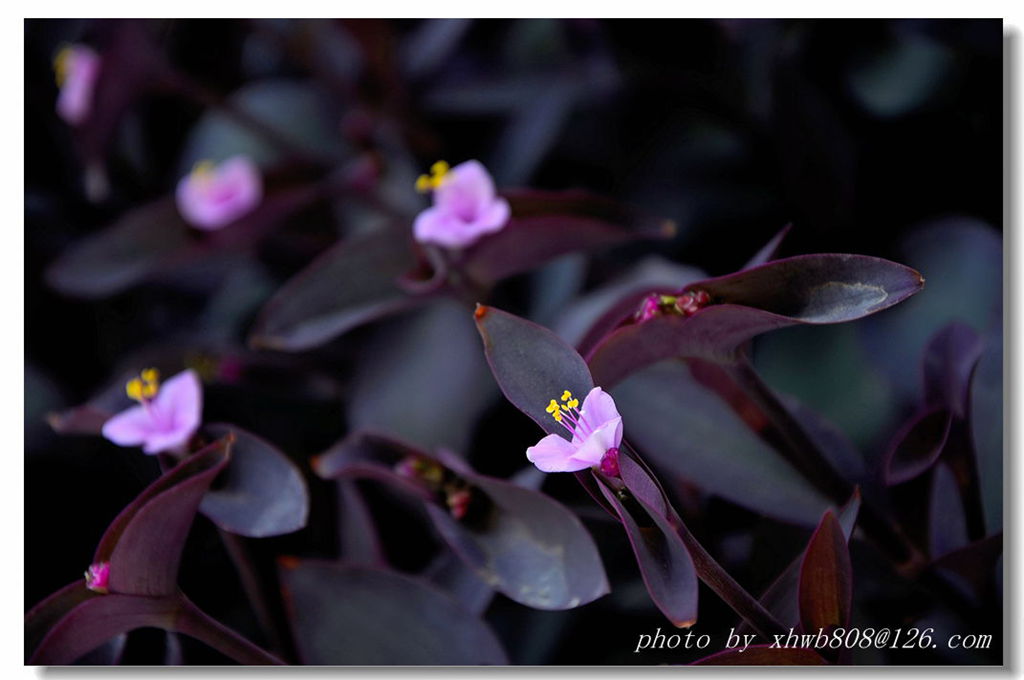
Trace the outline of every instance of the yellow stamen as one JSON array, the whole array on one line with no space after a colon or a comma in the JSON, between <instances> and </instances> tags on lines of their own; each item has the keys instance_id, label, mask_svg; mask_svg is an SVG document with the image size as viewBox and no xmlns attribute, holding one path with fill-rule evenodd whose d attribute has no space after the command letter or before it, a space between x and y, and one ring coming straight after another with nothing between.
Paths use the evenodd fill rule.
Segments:
<instances>
[{"instance_id":1,"label":"yellow stamen","mask_svg":"<svg viewBox=\"0 0 1024 680\"><path fill-rule=\"evenodd\" d=\"M126 393L129 398L136 401L142 401L143 384L141 380L136 378L129 381L126 385Z\"/></svg>"},{"instance_id":2,"label":"yellow stamen","mask_svg":"<svg viewBox=\"0 0 1024 680\"><path fill-rule=\"evenodd\" d=\"M128 397L136 401L143 403L148 401L155 397L159 390L159 371L154 368L147 368L140 373L140 377L134 378L126 384L126 393Z\"/></svg>"},{"instance_id":3,"label":"yellow stamen","mask_svg":"<svg viewBox=\"0 0 1024 680\"><path fill-rule=\"evenodd\" d=\"M54 57L53 64L57 86L62 86L67 78L73 51L70 46L64 46L58 51Z\"/></svg>"},{"instance_id":4,"label":"yellow stamen","mask_svg":"<svg viewBox=\"0 0 1024 680\"><path fill-rule=\"evenodd\" d=\"M449 164L444 161L437 161L431 167L429 175L425 174L419 176L415 185L417 193L426 193L439 187L445 179L450 168Z\"/></svg>"},{"instance_id":5,"label":"yellow stamen","mask_svg":"<svg viewBox=\"0 0 1024 680\"><path fill-rule=\"evenodd\" d=\"M563 418L562 414L560 411L556 411L552 414L556 422L561 422Z\"/></svg>"},{"instance_id":6,"label":"yellow stamen","mask_svg":"<svg viewBox=\"0 0 1024 680\"><path fill-rule=\"evenodd\" d=\"M216 164L213 160L205 159L195 163L191 172L191 176L196 180L201 181L206 181L210 179L214 173Z\"/></svg>"},{"instance_id":7,"label":"yellow stamen","mask_svg":"<svg viewBox=\"0 0 1024 680\"><path fill-rule=\"evenodd\" d=\"M675 303L677 299L675 296L667 295L660 295L660 303L663 305L670 305Z\"/></svg>"},{"instance_id":8,"label":"yellow stamen","mask_svg":"<svg viewBox=\"0 0 1024 680\"><path fill-rule=\"evenodd\" d=\"M556 400L552 399L546 409L547 412L553 414L555 413L560 409Z\"/></svg>"},{"instance_id":9,"label":"yellow stamen","mask_svg":"<svg viewBox=\"0 0 1024 680\"><path fill-rule=\"evenodd\" d=\"M579 402L578 399L573 399L566 403L570 409L575 409L579 406Z\"/></svg>"},{"instance_id":10,"label":"yellow stamen","mask_svg":"<svg viewBox=\"0 0 1024 680\"><path fill-rule=\"evenodd\" d=\"M572 398L572 394L569 390L565 390L562 395L561 398L562 401L566 401Z\"/></svg>"}]
</instances>

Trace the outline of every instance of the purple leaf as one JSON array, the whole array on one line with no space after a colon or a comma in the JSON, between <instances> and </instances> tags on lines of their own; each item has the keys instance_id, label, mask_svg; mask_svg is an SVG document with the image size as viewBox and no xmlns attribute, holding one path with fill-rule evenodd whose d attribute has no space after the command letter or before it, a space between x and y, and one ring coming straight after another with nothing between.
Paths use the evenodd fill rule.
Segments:
<instances>
[{"instance_id":1,"label":"purple leaf","mask_svg":"<svg viewBox=\"0 0 1024 680\"><path fill-rule=\"evenodd\" d=\"M897 304L920 290L924 281L917 272L905 266L877 258L856 255L823 254L798 256L775 261L751 269L689 285L686 291L704 291L711 297L711 303L691 316L661 315L641 323L629 323L612 332L589 353L588 362L597 382L607 387L616 383L635 370L667 358L692 357L723 363L733 363L739 347L746 341L763 332L799 324L826 324L854 320Z\"/></svg>"},{"instance_id":2,"label":"purple leaf","mask_svg":"<svg viewBox=\"0 0 1024 680\"><path fill-rule=\"evenodd\" d=\"M751 645L742 652L736 649L725 650L694 662L692 665L764 666L775 666L780 665L791 666L828 665L827 661L813 649L777 647L769 645Z\"/></svg>"},{"instance_id":3,"label":"purple leaf","mask_svg":"<svg viewBox=\"0 0 1024 680\"><path fill-rule=\"evenodd\" d=\"M288 351L299 351L314 348L357 326L410 305L414 300L400 287L398 279L412 266L414 260L410 233L402 233L396 226L367 235L340 242L316 258L309 266L286 283L263 308L250 339L252 346Z\"/></svg>"},{"instance_id":4,"label":"purple leaf","mask_svg":"<svg viewBox=\"0 0 1024 680\"><path fill-rule=\"evenodd\" d=\"M934 469L931 485L929 508L929 544L931 557L937 558L966 546L969 542L967 523L960 490L952 470L946 463L939 463Z\"/></svg>"},{"instance_id":5,"label":"purple leaf","mask_svg":"<svg viewBox=\"0 0 1024 680\"><path fill-rule=\"evenodd\" d=\"M189 457L148 487L114 519L98 545L93 563L110 563L110 592L157 597L170 595L176 591L177 570L185 540L201 500L214 479L228 463L231 438L225 437Z\"/></svg>"},{"instance_id":6,"label":"purple leaf","mask_svg":"<svg viewBox=\"0 0 1024 680\"><path fill-rule=\"evenodd\" d=\"M933 563L933 568L975 599L980 601L988 588L992 585L994 569L1004 551L1004 535L999 532L942 556Z\"/></svg>"},{"instance_id":7,"label":"purple leaf","mask_svg":"<svg viewBox=\"0 0 1024 680\"><path fill-rule=\"evenodd\" d=\"M132 286L155 272L184 260L195 241L187 225L178 213L173 197L167 197L131 210L112 225L74 244L47 268L46 277L51 286L64 294L89 298L101 298Z\"/></svg>"},{"instance_id":8,"label":"purple leaf","mask_svg":"<svg viewBox=\"0 0 1024 680\"><path fill-rule=\"evenodd\" d=\"M588 367L576 351L548 329L496 308L478 305L475 315L477 327L483 340L485 353L493 374L506 398L521 411L530 417L546 432L564 434L564 430L545 410L550 400L568 390L574 394L587 395L594 386Z\"/></svg>"},{"instance_id":9,"label":"purple leaf","mask_svg":"<svg viewBox=\"0 0 1024 680\"><path fill-rule=\"evenodd\" d=\"M396 441L365 432L348 438L317 459L314 468L323 477L356 476L376 479L408 492L424 501L427 513L442 537L455 552L484 582L518 602L539 609L568 609L590 602L608 592L608 586L601 560L592 539L577 517L561 505L539 492L472 472L464 462L446 451L435 457ZM483 516L456 520L436 493L428 491L424 485L394 471L396 464L410 456L435 463L445 470L446 479L457 478L478 496L476 502L484 507Z\"/></svg>"},{"instance_id":10,"label":"purple leaf","mask_svg":"<svg viewBox=\"0 0 1024 680\"><path fill-rule=\"evenodd\" d=\"M560 255L609 247L634 240L648 238L671 238L675 233L675 225L670 221L642 215L611 200L580 192L547 192L524 190L502 192L511 205L512 218L505 228L471 246L458 266L472 279L481 283L491 283L534 268Z\"/></svg>"},{"instance_id":11,"label":"purple leaf","mask_svg":"<svg viewBox=\"0 0 1024 680\"><path fill-rule=\"evenodd\" d=\"M599 487L605 498L618 515L623 524L632 547L643 579L653 601L666 617L677 627L690 627L697 620L698 581L692 558L681 538L667 520L638 498L632 509L626 505L616 492L602 481Z\"/></svg>"},{"instance_id":12,"label":"purple leaf","mask_svg":"<svg viewBox=\"0 0 1024 680\"><path fill-rule=\"evenodd\" d=\"M427 504L427 511L441 535L452 548L486 583L519 603L539 609L550 610L571 609L588 603L610 592L600 556L592 539L577 517L561 505L543 494L478 474L465 477L493 503L493 509L482 523L456 521L448 511L435 504Z\"/></svg>"},{"instance_id":13,"label":"purple leaf","mask_svg":"<svg viewBox=\"0 0 1024 680\"><path fill-rule=\"evenodd\" d=\"M785 626L796 627L800 617L798 596L799 584L803 555L800 555L784 570L758 600ZM853 496L838 512L837 516L846 541L849 542L855 526L861 503L861 496L858 488ZM749 625L742 621L738 633L749 632Z\"/></svg>"},{"instance_id":14,"label":"purple leaf","mask_svg":"<svg viewBox=\"0 0 1024 680\"><path fill-rule=\"evenodd\" d=\"M316 561L282 560L281 576L300 654L304 663L318 665L475 665L508 664L507 657L499 641L487 625L448 596L424 581L381 569Z\"/></svg>"},{"instance_id":15,"label":"purple leaf","mask_svg":"<svg viewBox=\"0 0 1024 680\"><path fill-rule=\"evenodd\" d=\"M175 618L181 607L180 598L175 594L157 597L140 597L113 593L83 600L50 626L45 635L27 658L26 664L39 665L67 665L118 635L142 627L173 629ZM71 588L87 591L83 582L79 581L58 593L65 593Z\"/></svg>"},{"instance_id":16,"label":"purple leaf","mask_svg":"<svg viewBox=\"0 0 1024 680\"><path fill-rule=\"evenodd\" d=\"M970 412L970 429L975 450L987 531L992 532L1002 529L1003 493L1003 430L1004 426L1003 379L1003 343L1001 332L991 335L971 380L969 404Z\"/></svg>"},{"instance_id":17,"label":"purple leaf","mask_svg":"<svg viewBox=\"0 0 1024 680\"><path fill-rule=\"evenodd\" d=\"M191 228L180 215L172 197L165 197L129 211L113 224L75 244L47 268L46 276L50 285L66 295L87 298L102 298L116 293L157 275L172 273L221 251L249 246L290 215L309 204L316 196L315 187L299 187L279 191L266 197L255 211L219 231L203 234Z\"/></svg>"},{"instance_id":18,"label":"purple leaf","mask_svg":"<svg viewBox=\"0 0 1024 680\"><path fill-rule=\"evenodd\" d=\"M443 550L420 575L453 597L467 609L478 616L482 616L493 600L495 592L493 588L485 583L468 565L451 550Z\"/></svg>"},{"instance_id":19,"label":"purple leaf","mask_svg":"<svg viewBox=\"0 0 1024 680\"><path fill-rule=\"evenodd\" d=\"M375 525L369 509L360 491L354 482L340 479L337 483L337 499L340 554L346 562L372 565L381 565L386 564L385 554Z\"/></svg>"},{"instance_id":20,"label":"purple leaf","mask_svg":"<svg viewBox=\"0 0 1024 680\"><path fill-rule=\"evenodd\" d=\"M25 635L24 642L26 662L53 626L72 610L84 602L101 595L86 588L83 580L79 579L55 592L37 604L25 616Z\"/></svg>"},{"instance_id":21,"label":"purple leaf","mask_svg":"<svg viewBox=\"0 0 1024 680\"><path fill-rule=\"evenodd\" d=\"M746 424L722 397L698 383L683 362L661 362L635 373L612 390L630 441L666 479L686 480L707 492L767 516L813 526L830 503L800 473Z\"/></svg>"},{"instance_id":22,"label":"purple leaf","mask_svg":"<svg viewBox=\"0 0 1024 680\"><path fill-rule=\"evenodd\" d=\"M625 274L579 298L559 311L553 330L569 343L575 345L581 354L586 354L588 350L638 308L644 297L659 291L674 290L707 277L706 273L694 267L677 264L652 255L641 262Z\"/></svg>"},{"instance_id":23,"label":"purple leaf","mask_svg":"<svg viewBox=\"0 0 1024 680\"><path fill-rule=\"evenodd\" d=\"M915 478L930 468L940 456L949 437L954 416L944 408L940 408L919 414L906 423L897 433L890 444L884 459L884 476L886 484L892 485L900 484Z\"/></svg>"},{"instance_id":24,"label":"purple leaf","mask_svg":"<svg viewBox=\"0 0 1024 680\"><path fill-rule=\"evenodd\" d=\"M924 393L925 403L932 408L944 408L961 418L966 417L968 388L973 370L982 354L983 344L979 335L968 325L958 322L951 322L936 333L926 347L923 361Z\"/></svg>"},{"instance_id":25,"label":"purple leaf","mask_svg":"<svg viewBox=\"0 0 1024 680\"><path fill-rule=\"evenodd\" d=\"M928 277L928 284L921 293L889 313L872 317L859 328L867 353L889 379L898 398L905 401L917 400L920 392L920 360L928 343L940 329L951 321L964 322L982 334L998 329L1002 315L1003 256L1000 231L983 222L966 217L951 217L916 228L904 239L900 250L902 259Z\"/></svg>"},{"instance_id":26,"label":"purple leaf","mask_svg":"<svg viewBox=\"0 0 1024 680\"><path fill-rule=\"evenodd\" d=\"M449 299L440 299L379 329L367 345L367 351L355 372L351 396L347 407L348 423L350 430L381 430L428 450L442 445L461 451L466 447L480 414L492 404L497 391L479 347L479 342L472 319L463 305ZM430 398L417 398L428 393Z\"/></svg>"},{"instance_id":27,"label":"purple leaf","mask_svg":"<svg viewBox=\"0 0 1024 680\"><path fill-rule=\"evenodd\" d=\"M799 590L800 619L805 631L814 632L820 629L828 631L836 627L845 627L849 624L852 602L852 571L846 537L843 528L833 512L829 509L824 515L805 552L800 571Z\"/></svg>"},{"instance_id":28,"label":"purple leaf","mask_svg":"<svg viewBox=\"0 0 1024 680\"><path fill-rule=\"evenodd\" d=\"M207 491L198 509L221 528L240 535L252 537L274 536L293 532L305 527L309 508L309 499L305 481L297 466L281 451L268 442L234 425L224 424L211 424L202 429L214 438L232 440L231 459L215 488Z\"/></svg>"}]
</instances>

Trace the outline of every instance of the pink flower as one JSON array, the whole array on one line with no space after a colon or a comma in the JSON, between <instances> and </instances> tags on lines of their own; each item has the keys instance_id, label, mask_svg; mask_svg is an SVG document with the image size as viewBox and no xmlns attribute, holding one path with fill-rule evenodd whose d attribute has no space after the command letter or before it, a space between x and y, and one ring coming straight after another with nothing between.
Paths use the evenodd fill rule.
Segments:
<instances>
[{"instance_id":1,"label":"pink flower","mask_svg":"<svg viewBox=\"0 0 1024 680\"><path fill-rule=\"evenodd\" d=\"M201 385L197 374L191 370L184 371L169 379L161 387L156 369L146 369L139 377L129 382L126 387L127 395L141 403L118 414L107 420L102 429L103 436L119 446L142 446L145 453L152 454L179 449L185 445L201 423L202 399Z\"/></svg>"},{"instance_id":2,"label":"pink flower","mask_svg":"<svg viewBox=\"0 0 1024 680\"><path fill-rule=\"evenodd\" d=\"M527 458L543 472L572 472L599 465L604 470L617 472L618 449L622 439L622 420L611 396L596 386L589 393L578 410L579 402L567 389L562 396L563 405L552 399L546 410L572 434L571 442L558 434L551 434L545 437L536 445L527 449ZM610 456L607 463L602 463L606 456Z\"/></svg>"},{"instance_id":3,"label":"pink flower","mask_svg":"<svg viewBox=\"0 0 1024 680\"><path fill-rule=\"evenodd\" d=\"M195 227L206 230L217 230L233 222L253 210L262 199L262 180L258 169L250 159L244 156L234 156L217 165L212 161L203 161L196 164L190 174L181 179L177 187L176 196L178 208L183 217Z\"/></svg>"},{"instance_id":4,"label":"pink flower","mask_svg":"<svg viewBox=\"0 0 1024 680\"><path fill-rule=\"evenodd\" d=\"M482 164L472 159L450 169L444 161L433 164L430 176L422 175L417 182L417 190L422 192L433 191L433 206L421 212L414 222L414 238L421 243L434 243L451 249L470 245L484 235L501 230L508 222L510 215L510 206L506 200L497 196L492 179Z\"/></svg>"},{"instance_id":5,"label":"pink flower","mask_svg":"<svg viewBox=\"0 0 1024 680\"><path fill-rule=\"evenodd\" d=\"M110 565L106 562L102 562L90 565L85 573L86 586L88 589L98 593L105 594L109 592L109 585Z\"/></svg>"},{"instance_id":6,"label":"pink flower","mask_svg":"<svg viewBox=\"0 0 1024 680\"><path fill-rule=\"evenodd\" d=\"M70 45L60 50L54 60L54 65L57 83L60 88L56 108L58 115L70 125L79 125L87 118L92 109L95 85L100 73L101 60L98 54L90 48L80 45Z\"/></svg>"}]
</instances>

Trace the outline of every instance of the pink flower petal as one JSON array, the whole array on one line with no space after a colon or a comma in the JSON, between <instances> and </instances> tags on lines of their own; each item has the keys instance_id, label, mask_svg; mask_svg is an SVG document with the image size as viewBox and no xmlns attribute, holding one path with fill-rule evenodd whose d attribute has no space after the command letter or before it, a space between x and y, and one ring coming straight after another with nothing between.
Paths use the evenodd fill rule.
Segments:
<instances>
[{"instance_id":1,"label":"pink flower petal","mask_svg":"<svg viewBox=\"0 0 1024 680\"><path fill-rule=\"evenodd\" d=\"M543 438L534 446L528 448L526 454L528 459L535 464L537 468L545 472L567 472L581 470L590 466L587 462L574 459L576 447L564 438L556 434L550 434Z\"/></svg>"},{"instance_id":2,"label":"pink flower petal","mask_svg":"<svg viewBox=\"0 0 1024 680\"><path fill-rule=\"evenodd\" d=\"M103 424L102 435L107 439L120 446L137 446L143 443L152 433L154 426L150 416L142 405L130 408L112 417Z\"/></svg>"},{"instance_id":3,"label":"pink flower petal","mask_svg":"<svg viewBox=\"0 0 1024 680\"><path fill-rule=\"evenodd\" d=\"M87 119L92 110L95 85L99 76L101 61L99 55L88 47L75 46L69 48L66 66L66 78L60 90L56 107L59 116L71 125L79 125Z\"/></svg>"},{"instance_id":4,"label":"pink flower petal","mask_svg":"<svg viewBox=\"0 0 1024 680\"><path fill-rule=\"evenodd\" d=\"M594 430L578 448L573 457L576 461L585 462L587 466L598 465L604 455L609 449L618 447L621 442L622 434L622 427L621 418L614 418Z\"/></svg>"},{"instance_id":5,"label":"pink flower petal","mask_svg":"<svg viewBox=\"0 0 1024 680\"><path fill-rule=\"evenodd\" d=\"M612 397L600 387L594 387L584 399L581 408L581 415L593 430L607 422L620 417Z\"/></svg>"}]
</instances>

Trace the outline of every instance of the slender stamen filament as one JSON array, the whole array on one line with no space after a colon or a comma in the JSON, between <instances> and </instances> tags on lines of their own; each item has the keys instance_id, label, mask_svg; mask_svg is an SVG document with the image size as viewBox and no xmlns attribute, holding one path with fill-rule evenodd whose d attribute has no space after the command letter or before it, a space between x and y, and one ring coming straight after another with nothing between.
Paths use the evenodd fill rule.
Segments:
<instances>
[{"instance_id":1,"label":"slender stamen filament","mask_svg":"<svg viewBox=\"0 0 1024 680\"><path fill-rule=\"evenodd\" d=\"M565 390L561 396L561 401L566 402L560 405L557 400L552 399L546 409L549 414L577 439L584 439L592 433L593 429L579 409L579 400L573 397L569 390Z\"/></svg>"}]
</instances>

